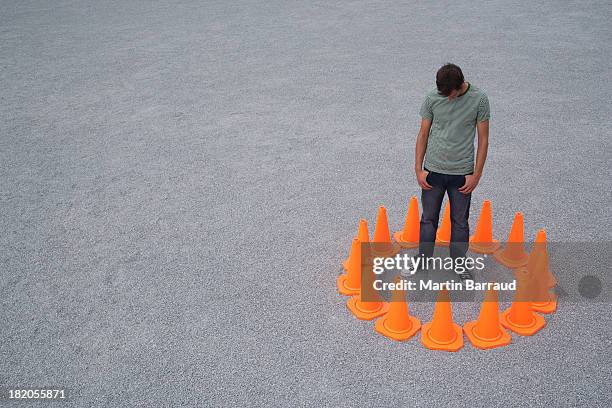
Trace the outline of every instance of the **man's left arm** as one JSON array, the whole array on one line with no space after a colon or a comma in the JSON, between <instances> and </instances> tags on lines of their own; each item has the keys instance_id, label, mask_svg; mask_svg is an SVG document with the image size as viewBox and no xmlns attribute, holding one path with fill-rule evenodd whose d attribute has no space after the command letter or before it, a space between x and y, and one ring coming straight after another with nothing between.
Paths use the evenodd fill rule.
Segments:
<instances>
[{"instance_id":1,"label":"man's left arm","mask_svg":"<svg viewBox=\"0 0 612 408\"><path fill-rule=\"evenodd\" d=\"M485 120L477 123L478 139L477 152L474 173L471 175L465 175L466 180L464 185L457 190L463 193L467 194L471 193L476 187L478 184L482 175L483 170L487 155L488 148L489 128L489 120Z\"/></svg>"}]
</instances>

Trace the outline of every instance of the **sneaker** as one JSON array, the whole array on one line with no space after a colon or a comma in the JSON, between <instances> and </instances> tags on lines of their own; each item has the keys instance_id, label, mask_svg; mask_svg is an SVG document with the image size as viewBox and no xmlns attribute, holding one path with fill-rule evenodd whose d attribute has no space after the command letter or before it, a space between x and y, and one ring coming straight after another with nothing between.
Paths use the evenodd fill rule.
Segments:
<instances>
[{"instance_id":1,"label":"sneaker","mask_svg":"<svg viewBox=\"0 0 612 408\"><path fill-rule=\"evenodd\" d=\"M459 274L460 280L463 282L469 280L474 281L474 277L473 276L469 271L466 271L461 274Z\"/></svg>"},{"instance_id":2,"label":"sneaker","mask_svg":"<svg viewBox=\"0 0 612 408\"><path fill-rule=\"evenodd\" d=\"M405 277L409 277L414 275L421 271L424 271L423 265L419 263L419 265L416 269L414 266L414 262L412 261L410 263L410 269L403 269L400 273L401 275ZM413 260L417 257L412 257Z\"/></svg>"}]
</instances>

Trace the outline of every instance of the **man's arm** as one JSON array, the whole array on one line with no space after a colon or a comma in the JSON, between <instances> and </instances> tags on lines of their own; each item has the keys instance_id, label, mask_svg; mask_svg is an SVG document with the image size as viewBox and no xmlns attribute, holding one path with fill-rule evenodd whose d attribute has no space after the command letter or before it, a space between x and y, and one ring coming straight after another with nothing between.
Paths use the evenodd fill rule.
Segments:
<instances>
[{"instance_id":1,"label":"man's arm","mask_svg":"<svg viewBox=\"0 0 612 408\"><path fill-rule=\"evenodd\" d=\"M489 121L485 120L477 123L478 139L476 162L473 175L466 175L466 181L464 185L457 190L463 193L467 194L471 193L477 186L482 175L483 170L487 155L488 148L489 128Z\"/></svg>"},{"instance_id":2,"label":"man's arm","mask_svg":"<svg viewBox=\"0 0 612 408\"><path fill-rule=\"evenodd\" d=\"M426 150L432 119L422 118L419 132L416 139L415 158L415 171L418 183L423 189L428 190L432 188L427 182L426 179L428 172L423 170L423 162Z\"/></svg>"}]
</instances>

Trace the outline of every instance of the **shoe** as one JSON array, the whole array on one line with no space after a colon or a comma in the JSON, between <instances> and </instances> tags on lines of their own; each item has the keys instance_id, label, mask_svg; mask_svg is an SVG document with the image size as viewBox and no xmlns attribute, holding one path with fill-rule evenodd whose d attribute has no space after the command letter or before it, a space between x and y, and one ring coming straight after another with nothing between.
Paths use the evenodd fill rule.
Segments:
<instances>
[{"instance_id":1,"label":"shoe","mask_svg":"<svg viewBox=\"0 0 612 408\"><path fill-rule=\"evenodd\" d=\"M473 276L469 271L462 272L464 273L459 274L459 276L462 282L469 280L474 281L474 277Z\"/></svg>"},{"instance_id":2,"label":"shoe","mask_svg":"<svg viewBox=\"0 0 612 408\"><path fill-rule=\"evenodd\" d=\"M419 262L418 267L415 267L415 261L420 258L413 256L411 261L410 264L410 268L402 270L401 275L405 277L409 277L414 275L420 272L426 271L422 262Z\"/></svg>"}]
</instances>

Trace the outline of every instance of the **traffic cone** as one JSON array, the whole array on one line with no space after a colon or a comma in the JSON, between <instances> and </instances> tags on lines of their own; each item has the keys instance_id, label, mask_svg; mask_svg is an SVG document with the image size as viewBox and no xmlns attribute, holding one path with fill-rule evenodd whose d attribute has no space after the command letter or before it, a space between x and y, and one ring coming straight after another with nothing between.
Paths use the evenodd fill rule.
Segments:
<instances>
[{"instance_id":1,"label":"traffic cone","mask_svg":"<svg viewBox=\"0 0 612 408\"><path fill-rule=\"evenodd\" d=\"M338 292L344 295L351 296L359 293L361 285L361 270L362 266L361 257L361 242L355 237L352 242L349 260L350 264L347 273L340 275L337 279Z\"/></svg>"},{"instance_id":2,"label":"traffic cone","mask_svg":"<svg viewBox=\"0 0 612 408\"><path fill-rule=\"evenodd\" d=\"M489 200L485 200L482 207L479 220L474 235L470 239L469 249L475 252L486 254L494 253L498 249L500 245L498 241L492 238L492 217L491 204Z\"/></svg>"},{"instance_id":3,"label":"traffic cone","mask_svg":"<svg viewBox=\"0 0 612 408\"><path fill-rule=\"evenodd\" d=\"M494 253L494 256L501 264L513 269L524 266L526 265L529 257L524 248L524 227L523 214L520 212L516 212L514 220L508 239L506 246L503 250L500 249Z\"/></svg>"},{"instance_id":4,"label":"traffic cone","mask_svg":"<svg viewBox=\"0 0 612 408\"><path fill-rule=\"evenodd\" d=\"M547 255L545 251L540 250L534 249L530 255L527 267L528 272L533 280L533 284L534 294L532 298L531 306L533 310L542 313L549 314L555 312L557 308L557 303L556 296L550 293L549 281L549 277L547 273Z\"/></svg>"},{"instance_id":5,"label":"traffic cone","mask_svg":"<svg viewBox=\"0 0 612 408\"><path fill-rule=\"evenodd\" d=\"M448 292L446 289L441 290L436 303L432 322L423 324L421 332L421 341L425 347L434 350L457 351L463 347L463 341L462 328L453 322L452 315L452 308Z\"/></svg>"},{"instance_id":6,"label":"traffic cone","mask_svg":"<svg viewBox=\"0 0 612 408\"><path fill-rule=\"evenodd\" d=\"M451 237L451 229L450 206L450 202L447 202L441 224L438 228L436 234L436 244L440 246L449 246Z\"/></svg>"},{"instance_id":7,"label":"traffic cone","mask_svg":"<svg viewBox=\"0 0 612 408\"><path fill-rule=\"evenodd\" d=\"M420 227L419 212L418 199L414 195L411 199L405 221L404 229L393 234L394 239L402 248L415 248L419 246L419 239Z\"/></svg>"},{"instance_id":8,"label":"traffic cone","mask_svg":"<svg viewBox=\"0 0 612 408\"><path fill-rule=\"evenodd\" d=\"M353 295L347 302L347 306L354 316L361 320L371 320L387 313L389 309L389 304L383 301L378 291L374 291L372 294L373 299L368 301L363 301L363 295L364 285L370 285L374 280L374 273L371 265L366 266L361 266L368 268L366 273L369 274L370 279L363 281L358 294Z\"/></svg>"},{"instance_id":9,"label":"traffic cone","mask_svg":"<svg viewBox=\"0 0 612 408\"><path fill-rule=\"evenodd\" d=\"M371 246L371 251L373 255L389 257L393 256L399 252L399 247L396 243L391 241L386 210L385 206L380 206L378 212L373 241L372 241L374 245Z\"/></svg>"},{"instance_id":10,"label":"traffic cone","mask_svg":"<svg viewBox=\"0 0 612 408\"><path fill-rule=\"evenodd\" d=\"M501 326L500 322L498 300L498 295L496 290L491 289L487 293L483 302L478 320L469 322L464 325L464 332L474 347L482 349L487 349L499 347L507 345L511 342L511 337L505 329Z\"/></svg>"},{"instance_id":11,"label":"traffic cone","mask_svg":"<svg viewBox=\"0 0 612 408\"><path fill-rule=\"evenodd\" d=\"M530 336L536 333L546 325L545 319L540 315L533 312L530 301L531 297L530 293L532 288L532 278L525 267L515 270L515 274L517 281L517 290L513 301L510 307L501 314L501 324L510 330L520 335L526 336Z\"/></svg>"},{"instance_id":12,"label":"traffic cone","mask_svg":"<svg viewBox=\"0 0 612 408\"><path fill-rule=\"evenodd\" d=\"M389 308L389 312L376 321L375 326L375 330L379 333L394 340L401 341L409 340L421 327L421 321L415 317L410 315L408 309L408 305L405 298L405 291L401 290L394 290L392 294L392 302ZM397 283L400 281L400 277L395 282Z\"/></svg>"},{"instance_id":13,"label":"traffic cone","mask_svg":"<svg viewBox=\"0 0 612 408\"><path fill-rule=\"evenodd\" d=\"M367 224L367 220L361 219L359 225L357 238L360 242L365 243L369 242L369 233ZM349 253L349 257L344 261L343 262L343 267L348 273L350 263L351 261L351 253ZM352 252L352 248L351 246L351 250Z\"/></svg>"},{"instance_id":14,"label":"traffic cone","mask_svg":"<svg viewBox=\"0 0 612 408\"><path fill-rule=\"evenodd\" d=\"M539 251L543 253L544 259L544 263L546 267L544 275L547 288L551 288L556 287L557 281L554 275L551 271L549 267L549 263L547 249L547 241L546 232L543 228L537 231L532 251Z\"/></svg>"}]
</instances>

